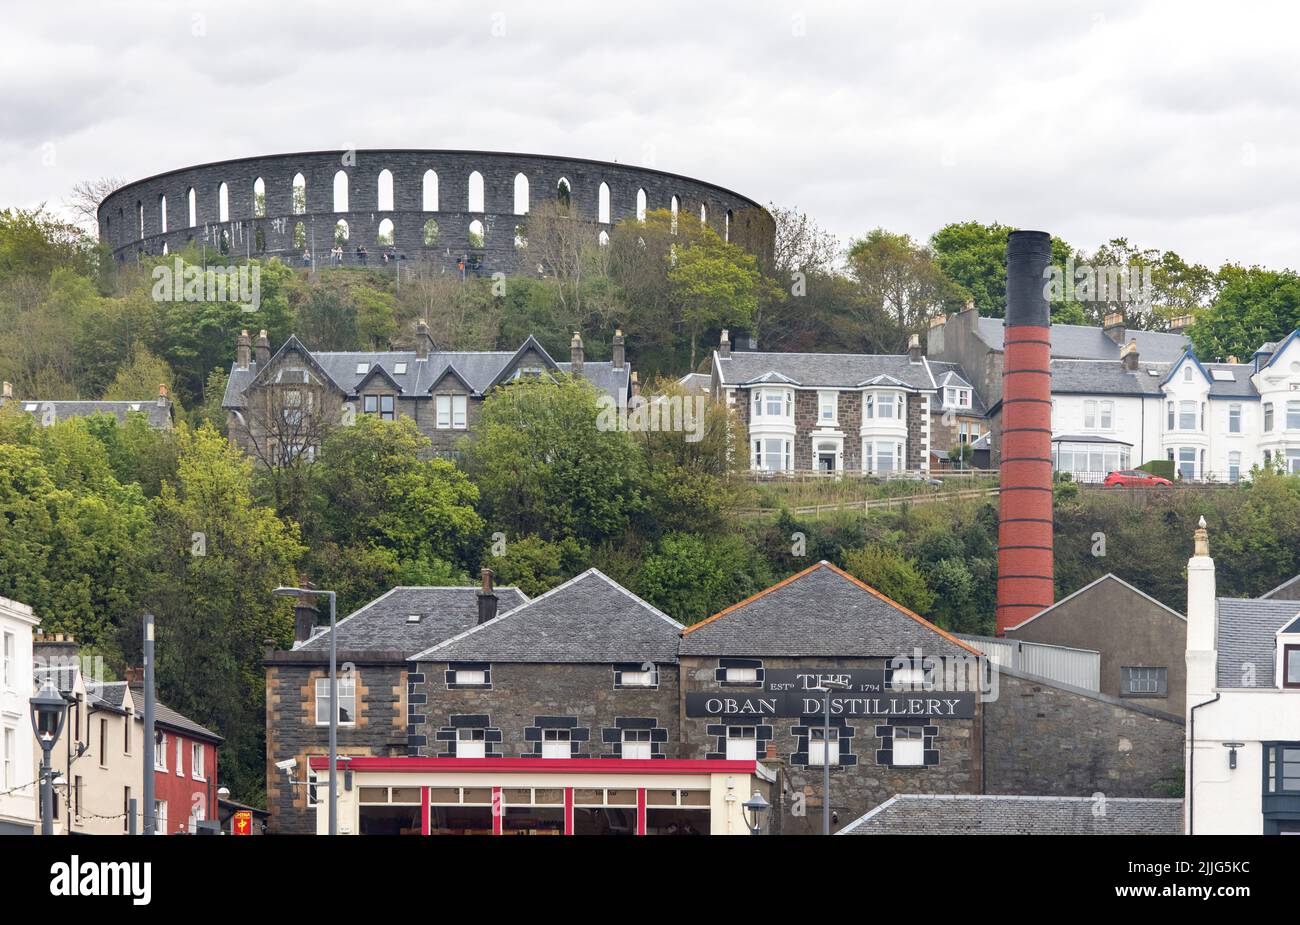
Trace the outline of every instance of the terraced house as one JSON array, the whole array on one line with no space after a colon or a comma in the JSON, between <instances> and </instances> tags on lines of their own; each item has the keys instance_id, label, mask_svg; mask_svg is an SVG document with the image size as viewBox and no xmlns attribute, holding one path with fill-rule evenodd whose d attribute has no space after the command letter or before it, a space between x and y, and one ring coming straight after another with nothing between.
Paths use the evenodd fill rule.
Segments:
<instances>
[{"instance_id":1,"label":"terraced house","mask_svg":"<svg viewBox=\"0 0 1300 925\"><path fill-rule=\"evenodd\" d=\"M531 335L514 351L455 352L438 350L423 322L417 323L413 350L344 352L314 352L293 335L273 355L265 330L253 341L246 330L241 333L223 401L232 439L252 456L271 466L299 458L313 458L328 427L353 421L357 415L372 415L385 420L409 417L432 443L435 454L453 454L460 439L474 430L484 397L498 386L521 378L567 375L583 378L620 403L627 402L634 377L626 358L623 334L615 332L610 361L586 361L581 335L575 332L568 362L558 363Z\"/></svg>"}]
</instances>

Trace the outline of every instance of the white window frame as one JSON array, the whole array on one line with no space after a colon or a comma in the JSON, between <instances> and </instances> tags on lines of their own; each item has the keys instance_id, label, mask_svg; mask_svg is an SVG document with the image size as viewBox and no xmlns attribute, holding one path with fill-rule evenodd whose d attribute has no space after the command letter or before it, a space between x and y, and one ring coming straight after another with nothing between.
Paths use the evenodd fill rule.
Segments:
<instances>
[{"instance_id":1,"label":"white window frame","mask_svg":"<svg viewBox=\"0 0 1300 925\"><path fill-rule=\"evenodd\" d=\"M1286 401L1286 430L1300 430L1300 401L1292 400Z\"/></svg>"},{"instance_id":2,"label":"white window frame","mask_svg":"<svg viewBox=\"0 0 1300 925\"><path fill-rule=\"evenodd\" d=\"M818 426L836 426L838 422L838 391L818 391Z\"/></svg>"},{"instance_id":3,"label":"white window frame","mask_svg":"<svg viewBox=\"0 0 1300 925\"><path fill-rule=\"evenodd\" d=\"M435 400L436 404L436 421L435 425L437 429L450 429L451 423L451 395L437 395Z\"/></svg>"},{"instance_id":4,"label":"white window frame","mask_svg":"<svg viewBox=\"0 0 1300 925\"><path fill-rule=\"evenodd\" d=\"M199 742L193 742L191 745L191 775L193 780L202 781L206 781L205 760L205 752L203 744Z\"/></svg>"},{"instance_id":5,"label":"white window frame","mask_svg":"<svg viewBox=\"0 0 1300 925\"><path fill-rule=\"evenodd\" d=\"M16 727L5 726L0 734L0 747L2 751L0 758L4 761L0 769L0 790L8 791L16 786L14 771L16 746Z\"/></svg>"},{"instance_id":6,"label":"white window frame","mask_svg":"<svg viewBox=\"0 0 1300 925\"><path fill-rule=\"evenodd\" d=\"M1099 403L1098 410L1098 425L1099 429L1108 431L1113 429L1114 411L1114 401L1104 400Z\"/></svg>"},{"instance_id":7,"label":"white window frame","mask_svg":"<svg viewBox=\"0 0 1300 925\"><path fill-rule=\"evenodd\" d=\"M1274 406L1272 402L1265 402L1263 405L1263 431L1269 433L1273 431L1274 417Z\"/></svg>"},{"instance_id":8,"label":"white window frame","mask_svg":"<svg viewBox=\"0 0 1300 925\"><path fill-rule=\"evenodd\" d=\"M15 686L13 682L13 670L16 659L16 635L6 630L3 634L3 652L2 657L3 661L2 680L4 690L12 690Z\"/></svg>"},{"instance_id":9,"label":"white window frame","mask_svg":"<svg viewBox=\"0 0 1300 925\"><path fill-rule=\"evenodd\" d=\"M177 736L176 741L176 765L175 772L177 776L184 776L184 764L183 760L184 748L184 740Z\"/></svg>"},{"instance_id":10,"label":"white window frame","mask_svg":"<svg viewBox=\"0 0 1300 925\"><path fill-rule=\"evenodd\" d=\"M1084 403L1084 429L1091 430L1096 428L1097 404L1096 400L1086 400Z\"/></svg>"},{"instance_id":11,"label":"white window frame","mask_svg":"<svg viewBox=\"0 0 1300 925\"><path fill-rule=\"evenodd\" d=\"M896 726L893 731L891 767L924 767L924 736L921 726ZM906 743L906 748L901 751L899 747L901 743ZM902 730L907 734L900 739L899 735Z\"/></svg>"},{"instance_id":12,"label":"white window frame","mask_svg":"<svg viewBox=\"0 0 1300 925\"><path fill-rule=\"evenodd\" d=\"M167 801L156 799L154 808L155 822L154 835L169 835L167 827Z\"/></svg>"},{"instance_id":13,"label":"white window frame","mask_svg":"<svg viewBox=\"0 0 1300 925\"><path fill-rule=\"evenodd\" d=\"M168 738L165 732L160 732L161 738L154 751L154 755L155 763L154 767L156 771L168 771L167 759L168 749Z\"/></svg>"},{"instance_id":14,"label":"white window frame","mask_svg":"<svg viewBox=\"0 0 1300 925\"><path fill-rule=\"evenodd\" d=\"M742 761L757 760L757 726L728 726L726 733L726 760L737 760Z\"/></svg>"},{"instance_id":15,"label":"white window frame","mask_svg":"<svg viewBox=\"0 0 1300 925\"><path fill-rule=\"evenodd\" d=\"M452 395L452 429L465 429L467 426L467 396L463 395Z\"/></svg>"},{"instance_id":16,"label":"white window frame","mask_svg":"<svg viewBox=\"0 0 1300 925\"><path fill-rule=\"evenodd\" d=\"M1241 453L1238 451L1230 451L1228 455L1228 471L1229 481L1234 483L1240 480L1241 458Z\"/></svg>"},{"instance_id":17,"label":"white window frame","mask_svg":"<svg viewBox=\"0 0 1300 925\"><path fill-rule=\"evenodd\" d=\"M829 764L833 767L840 765L840 740L838 727L830 727L830 748L828 749L822 739L823 734L826 730L822 725L809 728L808 749L808 766L822 767L825 762L824 757L829 751Z\"/></svg>"},{"instance_id":18,"label":"white window frame","mask_svg":"<svg viewBox=\"0 0 1300 925\"><path fill-rule=\"evenodd\" d=\"M455 751L457 758L486 758L486 730L480 727L461 727L456 730Z\"/></svg>"},{"instance_id":19,"label":"white window frame","mask_svg":"<svg viewBox=\"0 0 1300 925\"><path fill-rule=\"evenodd\" d=\"M1228 433L1233 434L1240 434L1242 430L1243 405L1239 403L1231 403L1228 408Z\"/></svg>"},{"instance_id":20,"label":"white window frame","mask_svg":"<svg viewBox=\"0 0 1300 925\"><path fill-rule=\"evenodd\" d=\"M571 730L567 728L550 728L542 730L541 754L544 759L567 759L572 757L572 737Z\"/></svg>"},{"instance_id":21,"label":"white window frame","mask_svg":"<svg viewBox=\"0 0 1300 925\"><path fill-rule=\"evenodd\" d=\"M458 685L487 686L488 682L487 680L488 676L487 671L483 669L458 669L453 671L453 683Z\"/></svg>"},{"instance_id":22,"label":"white window frame","mask_svg":"<svg viewBox=\"0 0 1300 925\"><path fill-rule=\"evenodd\" d=\"M1194 431L1198 429L1196 425L1197 419L1197 403L1194 401L1182 401L1178 402L1177 417L1178 431ZM1190 426L1186 423L1190 414Z\"/></svg>"},{"instance_id":23,"label":"white window frame","mask_svg":"<svg viewBox=\"0 0 1300 925\"><path fill-rule=\"evenodd\" d=\"M643 670L621 670L619 676L619 686L626 688L653 688L657 686L657 669L653 668Z\"/></svg>"},{"instance_id":24,"label":"white window frame","mask_svg":"<svg viewBox=\"0 0 1300 925\"><path fill-rule=\"evenodd\" d=\"M724 668L724 681L731 683L738 683L753 684L758 683L757 671L756 667L733 666Z\"/></svg>"},{"instance_id":25,"label":"white window frame","mask_svg":"<svg viewBox=\"0 0 1300 925\"><path fill-rule=\"evenodd\" d=\"M647 760L653 758L653 748L650 729L623 729L621 736L621 755L622 759Z\"/></svg>"},{"instance_id":26,"label":"white window frame","mask_svg":"<svg viewBox=\"0 0 1300 925\"><path fill-rule=\"evenodd\" d=\"M355 678L341 677L338 680L338 690L339 726L354 726L356 722L356 685ZM329 703L330 697L329 678L316 678L316 695L315 726L329 726ZM351 700L351 711L345 708ZM352 717L345 720L343 716Z\"/></svg>"}]
</instances>

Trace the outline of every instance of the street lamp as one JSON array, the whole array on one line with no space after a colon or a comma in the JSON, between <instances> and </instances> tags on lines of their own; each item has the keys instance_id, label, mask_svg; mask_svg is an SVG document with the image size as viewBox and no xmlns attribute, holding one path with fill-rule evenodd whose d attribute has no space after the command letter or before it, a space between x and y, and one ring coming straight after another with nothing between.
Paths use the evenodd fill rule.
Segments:
<instances>
[{"instance_id":1,"label":"street lamp","mask_svg":"<svg viewBox=\"0 0 1300 925\"><path fill-rule=\"evenodd\" d=\"M273 593L280 597L299 597L305 595L325 596L329 598L330 640L329 672L330 682L329 753L329 779L328 834L332 836L337 834L337 741L338 709L336 615L336 594L332 591L281 586L275 589Z\"/></svg>"},{"instance_id":2,"label":"street lamp","mask_svg":"<svg viewBox=\"0 0 1300 925\"><path fill-rule=\"evenodd\" d=\"M39 693L30 699L31 718L33 730L43 750L41 778L42 835L53 835L53 774L51 762L52 751L60 736L66 717L67 702L48 677Z\"/></svg>"},{"instance_id":3,"label":"street lamp","mask_svg":"<svg viewBox=\"0 0 1300 925\"><path fill-rule=\"evenodd\" d=\"M742 804L743 819L751 834L755 835L759 834L764 824L766 815L772 806L765 799L760 792L755 791L750 799Z\"/></svg>"},{"instance_id":4,"label":"street lamp","mask_svg":"<svg viewBox=\"0 0 1300 925\"><path fill-rule=\"evenodd\" d=\"M809 690L824 694L824 714L822 748L823 782L823 835L830 835L830 697L831 690L847 690L851 686L846 682L820 676L817 685ZM811 756L811 740L808 750Z\"/></svg>"}]
</instances>

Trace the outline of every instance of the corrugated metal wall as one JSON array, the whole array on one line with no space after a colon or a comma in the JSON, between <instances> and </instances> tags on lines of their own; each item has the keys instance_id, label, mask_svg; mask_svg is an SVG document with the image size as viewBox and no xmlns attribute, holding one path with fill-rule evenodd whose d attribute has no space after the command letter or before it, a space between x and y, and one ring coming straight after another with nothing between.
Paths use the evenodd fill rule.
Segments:
<instances>
[{"instance_id":1,"label":"corrugated metal wall","mask_svg":"<svg viewBox=\"0 0 1300 925\"><path fill-rule=\"evenodd\" d=\"M958 638L970 643L984 653L995 664L1095 692L1100 691L1100 655L1096 651L999 638L958 634Z\"/></svg>"}]
</instances>

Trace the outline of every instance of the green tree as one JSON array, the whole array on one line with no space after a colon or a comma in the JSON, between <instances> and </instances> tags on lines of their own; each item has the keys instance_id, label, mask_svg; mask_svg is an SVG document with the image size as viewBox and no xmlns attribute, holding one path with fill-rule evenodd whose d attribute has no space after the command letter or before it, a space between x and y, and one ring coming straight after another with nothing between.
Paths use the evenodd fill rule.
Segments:
<instances>
[{"instance_id":1,"label":"green tree","mask_svg":"<svg viewBox=\"0 0 1300 925\"><path fill-rule=\"evenodd\" d=\"M892 352L901 352L907 344L907 335L924 331L932 317L942 312L944 305L956 298L957 288L942 274L930 248L913 243L909 235L890 233L878 227L849 247L849 266L861 292L864 311L862 320L868 324L883 318L891 319L893 327Z\"/></svg>"},{"instance_id":2,"label":"green tree","mask_svg":"<svg viewBox=\"0 0 1300 925\"><path fill-rule=\"evenodd\" d=\"M1198 356L1203 360L1222 360L1231 355L1245 361L1264 343L1283 339L1300 325L1300 277L1290 271L1277 271L1227 264L1218 271L1219 291L1210 308L1199 315L1188 333Z\"/></svg>"},{"instance_id":3,"label":"green tree","mask_svg":"<svg viewBox=\"0 0 1300 925\"><path fill-rule=\"evenodd\" d=\"M160 386L165 387L169 396L174 394L173 374L165 362L153 354L144 345L137 345L131 355L119 367L113 380L102 395L103 400L150 401L158 396Z\"/></svg>"},{"instance_id":4,"label":"green tree","mask_svg":"<svg viewBox=\"0 0 1300 925\"><path fill-rule=\"evenodd\" d=\"M731 326L748 327L759 303L760 279L755 258L735 245L725 242L705 225L695 240L678 249L670 256L667 277L673 299L678 307L680 319L688 334L690 347L690 369L695 369L699 337L705 330Z\"/></svg>"},{"instance_id":5,"label":"green tree","mask_svg":"<svg viewBox=\"0 0 1300 925\"><path fill-rule=\"evenodd\" d=\"M292 614L288 605L272 597L274 587L297 582L295 564L304 553L296 527L279 519L273 510L254 503L252 462L212 428L191 429L182 425L176 433L179 451L177 476L154 502L154 541L145 601L156 617L159 696L170 706L224 735L222 774L237 800L260 803L265 787L264 706L265 679L261 661L265 639L286 647L292 639ZM123 650L139 651L139 615L123 624Z\"/></svg>"},{"instance_id":6,"label":"green tree","mask_svg":"<svg viewBox=\"0 0 1300 925\"><path fill-rule=\"evenodd\" d=\"M929 613L935 600L935 595L929 588L915 561L903 558L894 550L878 545L870 545L858 549L846 550L843 554L844 568L852 575L908 609L923 615Z\"/></svg>"},{"instance_id":7,"label":"green tree","mask_svg":"<svg viewBox=\"0 0 1300 925\"><path fill-rule=\"evenodd\" d=\"M490 532L504 531L509 539L533 534L552 543L574 537L584 548L622 534L643 507L638 453L625 432L597 427L602 410L595 387L583 379L562 376L520 381L492 391L482 405L476 437L466 448L466 463L481 492L483 513Z\"/></svg>"},{"instance_id":8,"label":"green tree","mask_svg":"<svg viewBox=\"0 0 1300 925\"><path fill-rule=\"evenodd\" d=\"M749 545L737 536L705 537L689 533L675 533L664 537L655 551L645 559L633 589L647 601L683 624L698 622L755 593L771 584L771 573Z\"/></svg>"}]
</instances>

